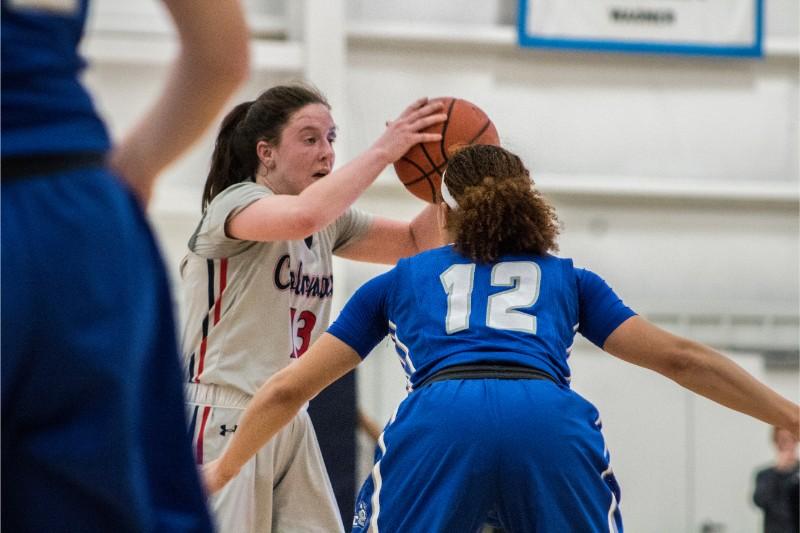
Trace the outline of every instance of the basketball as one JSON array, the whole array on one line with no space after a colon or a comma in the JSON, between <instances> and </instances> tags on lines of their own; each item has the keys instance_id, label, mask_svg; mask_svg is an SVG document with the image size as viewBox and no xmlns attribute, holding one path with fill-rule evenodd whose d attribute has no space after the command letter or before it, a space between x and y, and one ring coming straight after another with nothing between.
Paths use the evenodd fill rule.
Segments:
<instances>
[{"instance_id":1,"label":"basketball","mask_svg":"<svg viewBox=\"0 0 800 533\"><path fill-rule=\"evenodd\" d=\"M442 174L451 155L460 147L475 144L501 145L496 128L484 111L474 104L462 99L450 97L431 98L431 102L442 101L448 118L442 123L436 124L422 131L442 134L442 141L416 144L400 159L394 163L395 172L402 183L411 193L427 202L434 203L441 201L440 191Z\"/></svg>"}]
</instances>

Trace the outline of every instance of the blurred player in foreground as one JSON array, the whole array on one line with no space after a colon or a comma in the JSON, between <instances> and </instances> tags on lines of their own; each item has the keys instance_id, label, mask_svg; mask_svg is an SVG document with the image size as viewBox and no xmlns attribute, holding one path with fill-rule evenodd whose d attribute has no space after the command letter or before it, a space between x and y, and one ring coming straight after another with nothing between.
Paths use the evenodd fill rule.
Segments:
<instances>
[{"instance_id":1,"label":"blurred player in foreground","mask_svg":"<svg viewBox=\"0 0 800 533\"><path fill-rule=\"evenodd\" d=\"M143 212L158 173L198 138L248 72L247 29L238 3L212 0L168 0L164 2L175 23L181 47L160 97L125 139L113 149L105 127L79 79L85 64L77 53L88 11L88 0L2 0L2 529L17 532L90 532L211 531L211 525L187 435L179 358L166 273Z\"/></svg>"}]
</instances>

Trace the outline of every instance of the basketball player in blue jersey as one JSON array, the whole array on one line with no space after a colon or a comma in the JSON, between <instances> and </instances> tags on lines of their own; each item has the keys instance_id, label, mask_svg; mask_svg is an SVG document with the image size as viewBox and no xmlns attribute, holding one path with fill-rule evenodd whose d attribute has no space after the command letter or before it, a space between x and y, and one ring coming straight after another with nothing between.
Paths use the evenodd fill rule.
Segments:
<instances>
[{"instance_id":1,"label":"basketball player in blue jersey","mask_svg":"<svg viewBox=\"0 0 800 533\"><path fill-rule=\"evenodd\" d=\"M185 150L203 131L247 73L248 55L247 29L238 3L212 0L164 0L175 21L181 49L167 83L156 103L123 141L113 150L105 128L79 78L85 65L78 52L89 6L86 0L2 0L2 530L18 532L198 532L212 530L191 451L182 399L182 382L166 275L142 210L158 173Z\"/></svg>"},{"instance_id":2,"label":"basketball player in blue jersey","mask_svg":"<svg viewBox=\"0 0 800 533\"><path fill-rule=\"evenodd\" d=\"M305 401L360 362L386 334L392 338L412 389L381 434L372 475L364 482L355 510L352 531L421 532L476 531L489 516L496 517L505 532L622 532L618 486L611 469L596 407L571 390L567 360L576 332L620 359L657 371L693 391L729 407L798 433L798 406L776 394L718 352L655 327L629 309L597 274L574 266L571 260L554 256L558 228L555 212L533 187L527 170L517 156L497 146L474 146L463 149L451 158L443 181L440 223L450 244L400 261L394 269L369 281L351 298L339 318L299 361L276 374L258 392L240 420L239 427L226 452L205 470L206 482L212 492L236 475L241 465L292 416Z\"/></svg>"}]
</instances>

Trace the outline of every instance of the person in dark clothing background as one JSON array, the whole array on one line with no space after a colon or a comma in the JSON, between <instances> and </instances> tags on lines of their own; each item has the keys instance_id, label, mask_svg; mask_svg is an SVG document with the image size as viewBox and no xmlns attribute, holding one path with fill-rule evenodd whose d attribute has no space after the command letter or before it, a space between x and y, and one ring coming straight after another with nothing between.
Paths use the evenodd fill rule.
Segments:
<instances>
[{"instance_id":1,"label":"person in dark clothing background","mask_svg":"<svg viewBox=\"0 0 800 533\"><path fill-rule=\"evenodd\" d=\"M800 533L800 462L798 462L798 442L790 432L784 429L774 428L772 435L777 454L775 464L758 472L756 476L755 490L753 496L754 503L764 511L764 533Z\"/></svg>"}]
</instances>

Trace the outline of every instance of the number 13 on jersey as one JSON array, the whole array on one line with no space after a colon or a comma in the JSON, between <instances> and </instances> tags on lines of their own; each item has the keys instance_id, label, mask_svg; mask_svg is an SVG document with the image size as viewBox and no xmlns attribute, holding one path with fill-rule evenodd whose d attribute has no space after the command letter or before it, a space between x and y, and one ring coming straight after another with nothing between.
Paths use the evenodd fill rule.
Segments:
<instances>
[{"instance_id":1,"label":"number 13 on jersey","mask_svg":"<svg viewBox=\"0 0 800 533\"><path fill-rule=\"evenodd\" d=\"M537 263L529 261L500 262L491 269L490 284L494 287L510 287L509 289L488 296L485 325L492 328L517 331L537 334L537 317L517 310L534 305L539 296L541 280L541 269ZM476 264L454 264L439 276L447 296L446 330L449 335L469 328Z\"/></svg>"}]
</instances>

